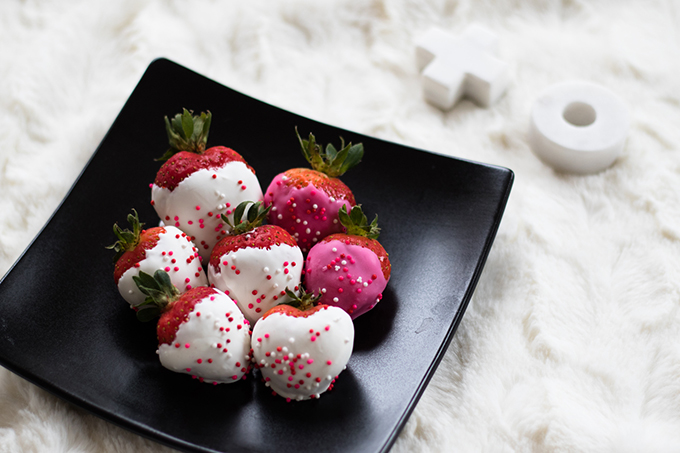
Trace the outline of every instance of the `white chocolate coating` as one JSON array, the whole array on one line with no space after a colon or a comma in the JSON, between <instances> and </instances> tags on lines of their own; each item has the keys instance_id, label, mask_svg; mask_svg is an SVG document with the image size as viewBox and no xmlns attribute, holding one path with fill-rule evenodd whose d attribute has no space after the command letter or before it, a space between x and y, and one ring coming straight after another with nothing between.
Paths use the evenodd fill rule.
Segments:
<instances>
[{"instance_id":1,"label":"white chocolate coating","mask_svg":"<svg viewBox=\"0 0 680 453\"><path fill-rule=\"evenodd\" d=\"M162 365L172 371L192 375L208 383L234 383L245 375L249 368L250 335L249 326L231 298L217 289L217 293L205 298L196 304L187 321L181 324L177 332L175 340L172 344L160 344L158 354Z\"/></svg>"},{"instance_id":2,"label":"white chocolate coating","mask_svg":"<svg viewBox=\"0 0 680 453\"><path fill-rule=\"evenodd\" d=\"M226 214L233 224L233 211L242 201L262 201L263 195L258 179L243 162L233 161L220 168L198 170L179 183L173 191L152 184L152 201L157 214L166 225L174 225L192 237L203 259L207 260L215 244L231 230L221 219L221 214Z\"/></svg>"},{"instance_id":3,"label":"white chocolate coating","mask_svg":"<svg viewBox=\"0 0 680 453\"><path fill-rule=\"evenodd\" d=\"M161 269L167 272L174 286L182 293L193 287L208 285L208 281L200 261L196 256L197 250L193 243L186 235L182 236L183 232L176 227L165 226L166 233L159 235L158 243L154 248L146 250L144 259L138 263L140 267L132 267L123 273L118 282L118 289L122 297L132 306L138 305L144 301L146 296L139 290L133 280L133 276L138 276L140 271L153 275L156 270Z\"/></svg>"},{"instance_id":4,"label":"white chocolate coating","mask_svg":"<svg viewBox=\"0 0 680 453\"><path fill-rule=\"evenodd\" d=\"M253 324L271 308L289 299L285 294L285 288L289 288L293 293L300 284L304 261L303 255L299 247L293 247L287 244L271 245L270 249L247 248L227 253L220 258L219 270L215 268L211 263L208 267L208 276L210 283L227 294L234 299L245 316Z\"/></svg>"},{"instance_id":5,"label":"white chocolate coating","mask_svg":"<svg viewBox=\"0 0 680 453\"><path fill-rule=\"evenodd\" d=\"M274 313L255 323L252 338L253 360L260 369L266 384L279 395L292 400L304 400L318 397L328 389L335 379L345 368L353 350L354 328L352 320L345 311L337 307L328 307L308 317L295 317L280 313Z\"/></svg>"}]
</instances>

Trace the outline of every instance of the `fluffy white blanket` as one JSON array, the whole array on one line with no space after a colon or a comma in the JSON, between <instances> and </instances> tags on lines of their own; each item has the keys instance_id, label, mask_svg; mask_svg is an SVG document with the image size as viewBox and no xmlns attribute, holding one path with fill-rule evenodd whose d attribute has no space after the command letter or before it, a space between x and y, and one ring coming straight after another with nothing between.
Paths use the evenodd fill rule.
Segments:
<instances>
[{"instance_id":1,"label":"fluffy white blanket","mask_svg":"<svg viewBox=\"0 0 680 453\"><path fill-rule=\"evenodd\" d=\"M0 8L0 275L5 273L46 221L75 180L151 60L163 55L233 88L314 119L416 147L511 168L517 177L501 227L475 294L451 346L392 450L397 452L424 451L680 451L680 33L680 3L672 1L498 0L384 0L194 1L130 0L115 2L5 0ZM593 176L559 175L534 157L527 144L529 111L538 92L552 83L581 78L605 85L622 97L631 110L632 123L623 156L609 169ZM488 110L465 101L446 114L423 102L414 55L414 40L434 24L459 34L473 20L493 29L500 37L501 57L512 65L512 82L506 95ZM0 451L163 451L167 448L127 432L54 397L0 367Z\"/></svg>"}]
</instances>

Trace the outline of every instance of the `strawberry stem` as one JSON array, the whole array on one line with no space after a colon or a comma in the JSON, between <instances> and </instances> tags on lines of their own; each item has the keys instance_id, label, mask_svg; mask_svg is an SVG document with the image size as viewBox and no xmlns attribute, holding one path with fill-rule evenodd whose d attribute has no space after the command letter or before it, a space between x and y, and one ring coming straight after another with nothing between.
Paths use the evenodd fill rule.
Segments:
<instances>
[{"instance_id":1,"label":"strawberry stem","mask_svg":"<svg viewBox=\"0 0 680 453\"><path fill-rule=\"evenodd\" d=\"M344 140L341 136L341 149L337 150L333 145L329 143L324 150L320 144L317 144L314 136L311 132L307 140L302 139L296 127L295 131L304 156L311 165L314 170L322 172L332 178L336 178L342 175L348 170L358 164L362 159L364 151L362 142L353 146L351 142L345 146Z\"/></svg>"},{"instance_id":2,"label":"strawberry stem","mask_svg":"<svg viewBox=\"0 0 680 453\"><path fill-rule=\"evenodd\" d=\"M171 121L165 116L166 130L170 147L163 156L156 160L163 161L167 160L175 154L181 151L186 151L194 153L201 154L205 151L212 118L210 111L206 113L202 112L199 116L193 115L193 112L183 108L183 112L174 116Z\"/></svg>"},{"instance_id":3,"label":"strawberry stem","mask_svg":"<svg viewBox=\"0 0 680 453\"><path fill-rule=\"evenodd\" d=\"M133 214L128 214L127 219L128 223L132 226L132 232L128 229L122 230L117 223L113 225L113 229L115 236L119 239L113 244L105 248L109 249L113 249L116 253L114 257L114 264L126 252L134 249L139 243L141 233L141 229L144 224L140 222L138 214L135 209L132 209Z\"/></svg>"},{"instance_id":4,"label":"strawberry stem","mask_svg":"<svg viewBox=\"0 0 680 453\"><path fill-rule=\"evenodd\" d=\"M380 232L377 221L378 221L378 216L376 215L373 221L369 224L367 218L360 205L353 206L348 214L345 204L339 209L339 219L342 225L346 227L347 231L347 234L367 237L371 239L378 239Z\"/></svg>"},{"instance_id":5,"label":"strawberry stem","mask_svg":"<svg viewBox=\"0 0 680 453\"><path fill-rule=\"evenodd\" d=\"M160 315L167 306L179 298L180 294L179 290L173 285L167 272L159 269L155 272L153 276L142 271L140 271L138 276L133 276L133 280L141 292L147 296L144 302L136 306L138 320L145 322L151 321Z\"/></svg>"}]
</instances>

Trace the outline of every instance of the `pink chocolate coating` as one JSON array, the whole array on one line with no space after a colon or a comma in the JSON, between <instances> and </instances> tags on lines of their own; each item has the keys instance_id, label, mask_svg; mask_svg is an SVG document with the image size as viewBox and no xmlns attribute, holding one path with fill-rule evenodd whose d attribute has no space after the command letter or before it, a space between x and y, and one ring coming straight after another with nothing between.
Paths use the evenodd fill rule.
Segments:
<instances>
[{"instance_id":1,"label":"pink chocolate coating","mask_svg":"<svg viewBox=\"0 0 680 453\"><path fill-rule=\"evenodd\" d=\"M344 228L338 219L338 212L344 204L349 212L351 205L346 199L335 199L310 184L300 189L294 186L287 185L284 181L285 176L282 172L274 178L265 192L264 199L266 206L272 206L268 216L268 223L280 226L293 236L303 252L307 252L319 241L330 234L343 232Z\"/></svg>"},{"instance_id":2,"label":"pink chocolate coating","mask_svg":"<svg viewBox=\"0 0 680 453\"><path fill-rule=\"evenodd\" d=\"M305 277L305 286L307 290L316 294L321 293L320 303L341 307L354 319L372 309L382 298L382 294L388 282L384 277L378 257L369 249L336 240L332 240L317 245L311 249L306 260Z\"/></svg>"}]
</instances>

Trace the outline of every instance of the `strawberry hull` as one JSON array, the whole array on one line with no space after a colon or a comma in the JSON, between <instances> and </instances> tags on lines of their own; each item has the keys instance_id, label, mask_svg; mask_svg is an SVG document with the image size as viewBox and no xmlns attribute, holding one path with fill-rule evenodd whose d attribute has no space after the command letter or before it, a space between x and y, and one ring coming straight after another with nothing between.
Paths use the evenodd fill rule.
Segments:
<instances>
[{"instance_id":1,"label":"strawberry hull","mask_svg":"<svg viewBox=\"0 0 680 453\"><path fill-rule=\"evenodd\" d=\"M262 191L257 177L243 161L232 161L219 168L204 168L197 170L184 178L172 190L155 184L152 185L152 203L161 220L167 225L172 225L187 233L194 241L202 258L207 260L214 245L229 232L229 228L221 219L221 214L226 214L232 221L234 208L243 201L262 201Z\"/></svg>"},{"instance_id":2,"label":"strawberry hull","mask_svg":"<svg viewBox=\"0 0 680 453\"><path fill-rule=\"evenodd\" d=\"M152 229L157 236L154 244L150 247L140 244L137 249L126 253L121 256L119 263L126 261L126 257L134 255L142 259L123 272L120 276L114 275L115 282L122 297L132 306L140 305L147 298L139 289L133 280L133 276L138 276L140 271L152 274L159 269L165 270L170 277L172 283L181 292L185 292L194 287L207 285L208 281L198 256L197 249L187 235L175 227L168 226ZM143 252L139 251L139 247L144 247Z\"/></svg>"},{"instance_id":3,"label":"strawberry hull","mask_svg":"<svg viewBox=\"0 0 680 453\"><path fill-rule=\"evenodd\" d=\"M285 398L298 401L317 398L331 387L336 378L344 369L352 353L354 336L354 327L350 317L341 309L326 306L320 307L313 313L308 316L296 309L297 315L284 311L276 311L267 315L258 321L253 330L252 340L253 358L256 365L260 370L266 385L279 395Z\"/></svg>"},{"instance_id":4,"label":"strawberry hull","mask_svg":"<svg viewBox=\"0 0 680 453\"><path fill-rule=\"evenodd\" d=\"M286 287L295 293L300 283L304 261L303 253L286 232L272 225L266 225L257 228L251 232L243 234L243 243L234 249L233 244L225 245L231 238L226 239L215 247L208 268L209 282L226 293L235 300L247 319L253 324L272 307L289 299L285 294ZM279 231L287 236L287 240L274 239ZM266 247L259 244L263 241L271 241Z\"/></svg>"},{"instance_id":5,"label":"strawberry hull","mask_svg":"<svg viewBox=\"0 0 680 453\"><path fill-rule=\"evenodd\" d=\"M336 306L342 308L354 319L372 309L382 298L382 294L387 285L389 278L389 272L385 278L385 272L376 253L369 249L352 243L348 240L335 239L331 237L312 248L307 257L305 272L305 285L308 291L321 295L320 303Z\"/></svg>"},{"instance_id":6,"label":"strawberry hull","mask_svg":"<svg viewBox=\"0 0 680 453\"><path fill-rule=\"evenodd\" d=\"M296 171L305 169L294 169L278 175L272 180L265 193L264 199L266 206L271 206L268 218L269 223L281 226L294 237L303 252L307 252L314 244L331 234L341 232L345 229L338 220L338 210L344 205L349 209L356 204L354 198L349 190L343 183L336 179L332 180L324 175L322 177L325 184L316 185L310 182L302 182L294 176Z\"/></svg>"},{"instance_id":7,"label":"strawberry hull","mask_svg":"<svg viewBox=\"0 0 680 453\"><path fill-rule=\"evenodd\" d=\"M198 301L191 301L189 305L193 306L181 321L172 341L168 343L160 343L158 353L161 364L169 370L190 375L207 383L233 383L243 378L250 368L250 339L249 326L232 299L220 290L204 288L205 295ZM190 292L174 303L180 306L191 297ZM158 325L165 323L162 317Z\"/></svg>"}]
</instances>

